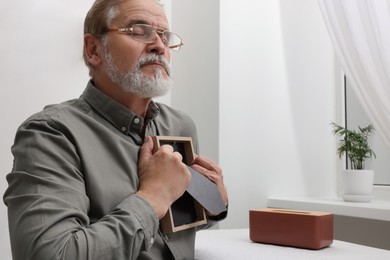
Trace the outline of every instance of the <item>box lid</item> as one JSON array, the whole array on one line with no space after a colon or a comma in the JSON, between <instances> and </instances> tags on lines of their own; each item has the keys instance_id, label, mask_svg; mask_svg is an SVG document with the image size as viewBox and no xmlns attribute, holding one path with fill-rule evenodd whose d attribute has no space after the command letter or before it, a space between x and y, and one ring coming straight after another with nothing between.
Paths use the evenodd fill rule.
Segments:
<instances>
[{"instance_id":1,"label":"box lid","mask_svg":"<svg viewBox=\"0 0 390 260\"><path fill-rule=\"evenodd\" d=\"M218 214L227 210L221 195L216 185L212 182L209 179L193 169L191 167L187 166L192 176L191 181L187 189L187 192L206 209L209 213L214 214Z\"/></svg>"}]
</instances>

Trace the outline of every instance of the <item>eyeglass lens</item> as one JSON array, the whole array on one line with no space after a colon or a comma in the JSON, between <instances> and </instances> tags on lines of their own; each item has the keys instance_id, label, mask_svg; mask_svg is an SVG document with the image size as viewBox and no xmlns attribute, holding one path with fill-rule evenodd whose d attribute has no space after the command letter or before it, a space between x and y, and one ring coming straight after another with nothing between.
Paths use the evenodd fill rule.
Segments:
<instances>
[{"instance_id":1,"label":"eyeglass lens","mask_svg":"<svg viewBox=\"0 0 390 260\"><path fill-rule=\"evenodd\" d=\"M132 26L132 34L133 39L144 42L150 43L155 41L157 34L158 34L164 44L168 47L172 49L176 50L180 49L181 43L181 38L177 35L171 32L167 31L162 31L155 27L149 25L141 24L137 24Z\"/></svg>"}]
</instances>

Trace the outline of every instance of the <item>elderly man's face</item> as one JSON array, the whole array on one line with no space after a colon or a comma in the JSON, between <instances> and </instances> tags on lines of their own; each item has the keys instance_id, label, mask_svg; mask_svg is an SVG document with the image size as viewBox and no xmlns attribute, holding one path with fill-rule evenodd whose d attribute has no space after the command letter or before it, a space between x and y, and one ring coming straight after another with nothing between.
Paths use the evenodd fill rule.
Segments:
<instances>
[{"instance_id":1,"label":"elderly man's face","mask_svg":"<svg viewBox=\"0 0 390 260\"><path fill-rule=\"evenodd\" d=\"M152 43L146 43L134 40L130 35L119 33L110 33L107 48L112 60L112 63L117 70L124 73L135 68L135 66L139 60L153 54L164 57L169 63L170 59L170 51L163 43L159 37ZM130 27L134 24L147 24L164 29L168 29L168 22L162 7L153 0L133 0L123 2L119 8L119 15L111 24L111 29L116 29ZM169 79L169 69L162 62L152 61L141 65L139 69L146 77L156 77L156 71L160 71L162 78Z\"/></svg>"}]
</instances>

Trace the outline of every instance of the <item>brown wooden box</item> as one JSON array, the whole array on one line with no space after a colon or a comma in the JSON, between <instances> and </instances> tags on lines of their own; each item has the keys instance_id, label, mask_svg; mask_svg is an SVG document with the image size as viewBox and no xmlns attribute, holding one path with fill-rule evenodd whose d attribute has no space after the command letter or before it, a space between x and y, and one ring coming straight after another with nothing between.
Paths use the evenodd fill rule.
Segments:
<instances>
[{"instance_id":1,"label":"brown wooden box","mask_svg":"<svg viewBox=\"0 0 390 260\"><path fill-rule=\"evenodd\" d=\"M185 192L182 197L175 201L169 209L165 216L160 221L160 226L163 233L171 233L183 230L205 224L207 224L206 214L204 208L187 192ZM162 136L152 136L154 143L154 152L161 146L167 144L173 146L174 150L179 152L183 157L183 162L187 165L191 165L195 158L191 137Z\"/></svg>"},{"instance_id":2,"label":"brown wooden box","mask_svg":"<svg viewBox=\"0 0 390 260\"><path fill-rule=\"evenodd\" d=\"M249 214L250 230L250 239L255 242L280 245L304 248L313 249L318 249L326 247L332 244L333 240L333 214L325 212L303 211L265 208L263 209L250 210Z\"/></svg>"}]
</instances>

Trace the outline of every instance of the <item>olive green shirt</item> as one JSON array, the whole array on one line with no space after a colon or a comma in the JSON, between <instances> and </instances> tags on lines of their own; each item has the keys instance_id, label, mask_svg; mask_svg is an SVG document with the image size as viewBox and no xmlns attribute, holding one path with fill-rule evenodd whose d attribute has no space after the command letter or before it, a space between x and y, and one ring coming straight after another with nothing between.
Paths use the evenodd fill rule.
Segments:
<instances>
[{"instance_id":1,"label":"olive green shirt","mask_svg":"<svg viewBox=\"0 0 390 260\"><path fill-rule=\"evenodd\" d=\"M145 120L102 93L90 81L80 98L56 105L49 106L25 121L18 129L12 149L14 163L12 171L7 177L9 186L4 195L4 202L8 207L9 227L13 260L37 259L41 260L50 259L88 259L93 260L106 259L194 259L195 228L164 236L159 230L159 221L150 205L136 194L139 184L137 165L140 147L144 138L142 131L145 123L145 135L192 136L195 151L197 151L197 139L195 125L188 116L163 104L151 103Z\"/></svg>"}]
</instances>

